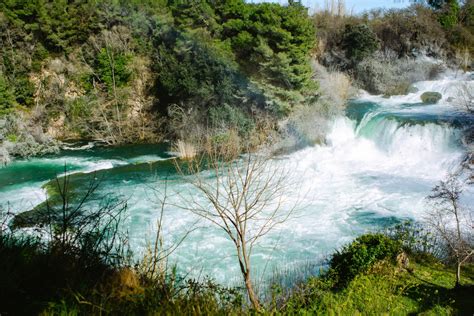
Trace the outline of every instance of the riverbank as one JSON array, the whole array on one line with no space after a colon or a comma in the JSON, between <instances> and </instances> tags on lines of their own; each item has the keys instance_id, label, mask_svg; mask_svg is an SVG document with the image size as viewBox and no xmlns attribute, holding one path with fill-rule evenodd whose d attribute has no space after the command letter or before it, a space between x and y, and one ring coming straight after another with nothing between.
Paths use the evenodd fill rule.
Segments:
<instances>
[{"instance_id":1,"label":"riverbank","mask_svg":"<svg viewBox=\"0 0 474 316\"><path fill-rule=\"evenodd\" d=\"M0 236L0 253L3 259L0 263L0 298L2 302L0 309L1 313L55 315L61 314L116 315L173 314L200 315L242 315L254 313L245 303L244 294L239 288L225 288L208 279L188 279L176 274L175 269L159 269L152 273L145 260L132 265L122 256L109 261L116 254L97 252L92 248L68 248L17 235L10 235L3 230ZM455 271L428 253L412 252L402 262L397 259L402 252L397 248L392 252L386 249L381 252L373 245L354 253L359 261L347 262L341 272L333 262L328 270L290 287L274 283L266 293L260 293L263 305L261 315L282 315L308 313L328 314L383 313L406 315L414 313L434 314L471 314L474 310L471 294L474 287L474 266L468 263L463 270L462 286L454 287ZM376 234L361 236L358 240L374 238L383 243L399 243L401 239L391 240ZM351 269L358 271L349 278L344 272ZM367 256L367 252L377 254L375 259Z\"/></svg>"}]
</instances>

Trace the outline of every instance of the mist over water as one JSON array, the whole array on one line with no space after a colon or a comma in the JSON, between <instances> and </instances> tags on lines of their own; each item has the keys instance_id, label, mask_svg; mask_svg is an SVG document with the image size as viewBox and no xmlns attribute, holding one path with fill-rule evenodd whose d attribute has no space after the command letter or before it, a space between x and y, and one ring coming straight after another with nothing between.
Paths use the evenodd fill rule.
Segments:
<instances>
[{"instance_id":1,"label":"mist over water","mask_svg":"<svg viewBox=\"0 0 474 316\"><path fill-rule=\"evenodd\" d=\"M293 217L263 238L252 258L259 275L269 276L276 269L292 268L319 260L363 232L379 229L405 219L422 220L426 206L424 200L434 185L457 167L466 153L462 140L463 130L474 124L474 118L461 111L460 88L474 90L474 83L469 76L448 74L441 80L416 83L414 92L406 96L383 97L364 94L349 105L346 115L334 119L326 144L306 148L277 159L274 164L290 169L288 183L298 184L287 190L284 200L287 206L296 201L301 205ZM172 164L164 148L153 146L136 146L112 149L89 149L81 151L67 151L57 157L37 158L27 161L17 161L0 170L0 204L9 201L11 210L18 212L29 209L47 198L41 186L64 171L65 162L69 173L103 170L103 184L100 189L102 194L116 194L128 199L129 211L125 229L129 230L132 249L139 255L152 236L158 208L155 189L161 189L166 177L171 200L178 202L175 192L192 192L193 188L174 173ZM239 280L239 273L231 243L221 231L201 221L198 229L191 233L170 259L182 271L194 277L209 275L226 285ZM165 226L166 242L177 241L197 218L182 209L170 205L166 207ZM425 91L442 92L443 99L436 105L421 105L420 96Z\"/></svg>"}]
</instances>

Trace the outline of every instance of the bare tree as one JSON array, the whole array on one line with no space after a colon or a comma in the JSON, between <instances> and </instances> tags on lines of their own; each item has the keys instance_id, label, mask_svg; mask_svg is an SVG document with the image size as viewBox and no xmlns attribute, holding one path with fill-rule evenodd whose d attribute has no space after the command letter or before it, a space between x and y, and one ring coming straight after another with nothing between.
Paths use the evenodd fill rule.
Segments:
<instances>
[{"instance_id":1,"label":"bare tree","mask_svg":"<svg viewBox=\"0 0 474 316\"><path fill-rule=\"evenodd\" d=\"M252 272L251 255L257 241L268 233L277 225L286 221L295 209L296 204L284 207L283 193L285 189L291 186L286 172L271 159L269 155L259 154L247 154L237 159L229 159L228 153L223 148L208 150L207 155L199 157L187 163L188 170L176 163L179 172L187 177L192 185L199 192L184 196L186 203L186 209L215 225L225 232L235 247L238 261L250 302L257 311L262 309L252 281ZM207 176L209 171L212 177Z\"/></svg>"},{"instance_id":2,"label":"bare tree","mask_svg":"<svg viewBox=\"0 0 474 316\"><path fill-rule=\"evenodd\" d=\"M448 248L448 257L456 262L456 286L460 286L461 278L461 266L465 263L474 255L474 223L472 219L471 211L461 205L460 201L463 191L463 183L459 180L460 174L451 174L446 181L442 181L432 190L432 194L428 198L433 204L433 208L428 214L427 221Z\"/></svg>"},{"instance_id":3,"label":"bare tree","mask_svg":"<svg viewBox=\"0 0 474 316\"><path fill-rule=\"evenodd\" d=\"M472 113L474 113L474 93L467 83L463 83L458 89L458 94L461 102L461 106L463 106L467 112Z\"/></svg>"},{"instance_id":4,"label":"bare tree","mask_svg":"<svg viewBox=\"0 0 474 316\"><path fill-rule=\"evenodd\" d=\"M464 47L463 49L457 49L455 54L455 58L456 62L461 69L465 72L467 72L471 64L471 55L468 47Z\"/></svg>"}]
</instances>

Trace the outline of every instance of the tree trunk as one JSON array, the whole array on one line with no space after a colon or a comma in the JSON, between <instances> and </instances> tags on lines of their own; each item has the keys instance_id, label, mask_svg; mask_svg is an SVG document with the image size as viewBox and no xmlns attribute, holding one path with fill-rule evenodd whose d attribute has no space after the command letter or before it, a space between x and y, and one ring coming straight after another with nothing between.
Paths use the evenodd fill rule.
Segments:
<instances>
[{"instance_id":1,"label":"tree trunk","mask_svg":"<svg viewBox=\"0 0 474 316\"><path fill-rule=\"evenodd\" d=\"M260 311L261 308L260 305L259 301L254 291L253 286L251 279L250 272L246 272L248 273L245 273L245 284L247 289L248 295L249 298L253 306L256 311Z\"/></svg>"},{"instance_id":2,"label":"tree trunk","mask_svg":"<svg viewBox=\"0 0 474 316\"><path fill-rule=\"evenodd\" d=\"M462 263L458 261L457 263L456 280L455 287L460 287L461 275L461 267Z\"/></svg>"}]
</instances>

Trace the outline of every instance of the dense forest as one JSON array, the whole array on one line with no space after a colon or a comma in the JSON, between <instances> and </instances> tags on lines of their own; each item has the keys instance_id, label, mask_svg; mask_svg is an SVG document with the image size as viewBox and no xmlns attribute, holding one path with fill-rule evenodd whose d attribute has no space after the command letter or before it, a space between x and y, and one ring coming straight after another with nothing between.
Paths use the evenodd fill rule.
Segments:
<instances>
[{"instance_id":1,"label":"dense forest","mask_svg":"<svg viewBox=\"0 0 474 316\"><path fill-rule=\"evenodd\" d=\"M0 4L1 49L0 54L0 127L1 155L4 162L15 156L25 157L56 151L61 140L94 140L109 144L174 141L198 151L203 139L212 143L236 140L241 151L276 138L289 139L280 147L319 142L324 138L325 118L340 111L351 92L350 84L378 94L405 94L412 82L436 76L440 66L420 62L416 57L429 56L450 61L449 65L469 68L473 48L474 6L472 1L431 1L427 4L415 4L404 10L377 10L355 16L345 14L343 2L311 15L298 1L292 1L286 6L270 3L246 3L242 0L216 1L39 1L7 0ZM305 129L312 121L318 126L306 139L294 139L292 130Z\"/></svg>"}]
</instances>

